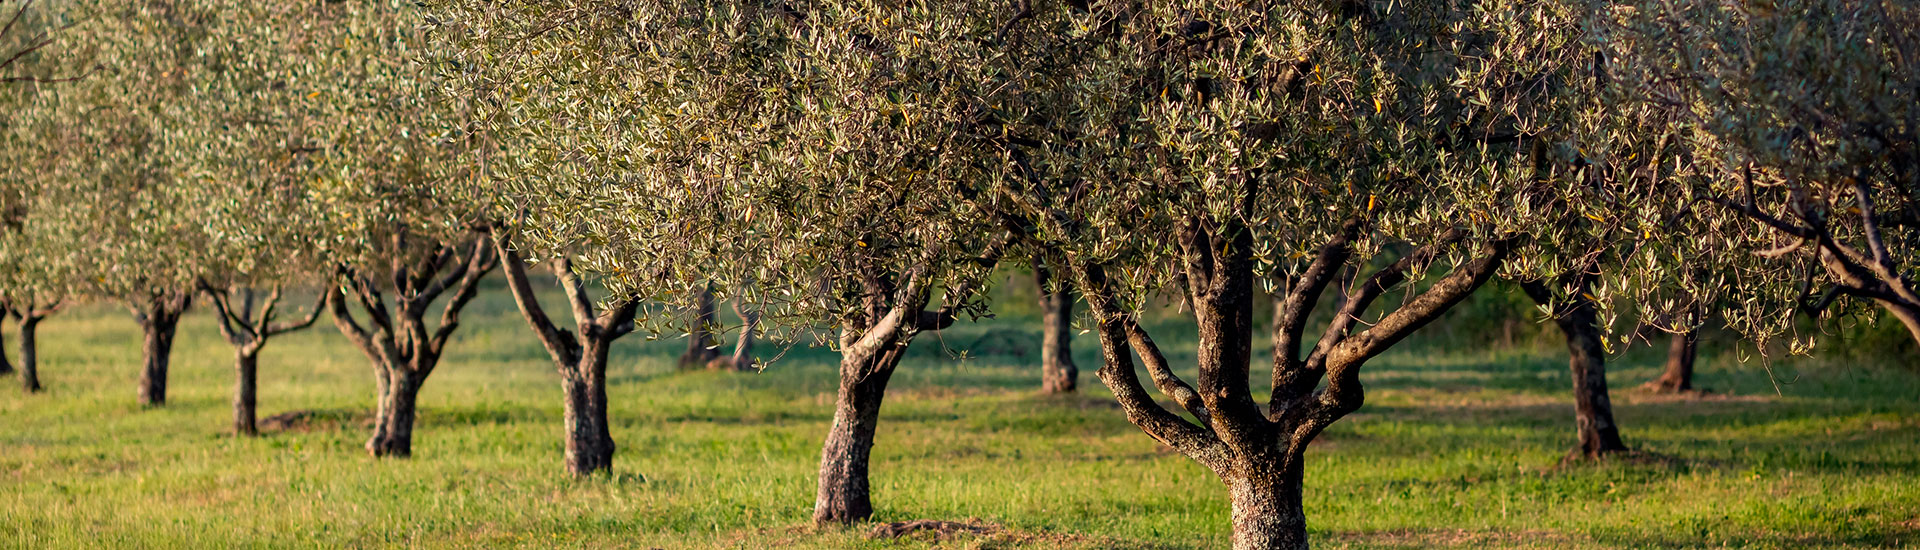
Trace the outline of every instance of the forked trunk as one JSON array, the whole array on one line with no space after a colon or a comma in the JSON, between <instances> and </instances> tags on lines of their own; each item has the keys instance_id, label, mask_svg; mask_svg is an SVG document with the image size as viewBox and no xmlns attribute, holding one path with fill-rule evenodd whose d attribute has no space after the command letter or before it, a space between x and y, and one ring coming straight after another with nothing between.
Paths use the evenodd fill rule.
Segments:
<instances>
[{"instance_id":1,"label":"forked trunk","mask_svg":"<svg viewBox=\"0 0 1920 550\"><path fill-rule=\"evenodd\" d=\"M1043 318L1041 356L1043 383L1043 392L1051 394L1070 393L1077 391L1078 368L1071 357L1071 322L1074 299L1072 295L1063 289L1057 292L1050 291L1049 272L1043 267L1035 267L1035 273L1039 290L1039 300Z\"/></svg>"},{"instance_id":2,"label":"forked trunk","mask_svg":"<svg viewBox=\"0 0 1920 550\"><path fill-rule=\"evenodd\" d=\"M1673 334L1663 374L1658 378L1646 384L1646 389L1661 393L1681 393L1693 391L1692 381L1697 350L1698 335L1696 331Z\"/></svg>"},{"instance_id":3,"label":"forked trunk","mask_svg":"<svg viewBox=\"0 0 1920 550\"><path fill-rule=\"evenodd\" d=\"M235 435L244 436L257 436L256 412L257 392L257 365L258 359L257 350L250 350L243 347L236 351L235 368L236 379L233 400L233 427Z\"/></svg>"},{"instance_id":4,"label":"forked trunk","mask_svg":"<svg viewBox=\"0 0 1920 550\"><path fill-rule=\"evenodd\" d=\"M1237 474L1227 481L1231 495L1233 528L1232 549L1237 550L1303 550L1309 547L1303 504L1300 471L1290 473L1272 472Z\"/></svg>"},{"instance_id":5,"label":"forked trunk","mask_svg":"<svg viewBox=\"0 0 1920 550\"><path fill-rule=\"evenodd\" d=\"M140 403L152 406L164 405L166 400L169 360L178 320L174 314L162 312L150 315L143 325L144 330L143 351L143 365L139 390Z\"/></svg>"},{"instance_id":6,"label":"forked trunk","mask_svg":"<svg viewBox=\"0 0 1920 550\"><path fill-rule=\"evenodd\" d=\"M565 423L567 434L565 458L568 471L579 476L587 476L597 472L610 471L615 447L610 431L608 416L605 380L606 346L602 344L585 351L580 358L581 363L568 371L563 380L565 396Z\"/></svg>"},{"instance_id":7,"label":"forked trunk","mask_svg":"<svg viewBox=\"0 0 1920 550\"><path fill-rule=\"evenodd\" d=\"M870 369L863 369L861 363L867 361L898 361L898 354L881 352L870 358L843 358L842 375L837 397L834 421L823 447L813 520L818 524L834 523L849 524L869 518L872 514L869 475L870 456L886 386L894 365L879 365ZM873 373L862 378L856 374L864 370Z\"/></svg>"},{"instance_id":8,"label":"forked trunk","mask_svg":"<svg viewBox=\"0 0 1920 550\"><path fill-rule=\"evenodd\" d=\"M37 341L36 336L37 326L41 319L34 316L21 320L19 327L19 338L20 358L19 369L24 390L29 393L39 392L42 388L37 373Z\"/></svg>"},{"instance_id":9,"label":"forked trunk","mask_svg":"<svg viewBox=\"0 0 1920 550\"><path fill-rule=\"evenodd\" d=\"M381 387L382 393L376 414L374 433L364 446L372 456L405 458L411 455L411 437L416 414L416 402L422 380L400 371L396 371L385 377Z\"/></svg>"}]
</instances>

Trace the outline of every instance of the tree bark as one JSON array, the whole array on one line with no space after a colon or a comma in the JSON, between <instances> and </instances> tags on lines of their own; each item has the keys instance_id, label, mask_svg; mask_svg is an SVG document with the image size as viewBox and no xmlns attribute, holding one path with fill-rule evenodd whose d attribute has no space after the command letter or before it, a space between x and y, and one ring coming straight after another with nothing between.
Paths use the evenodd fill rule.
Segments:
<instances>
[{"instance_id":1,"label":"tree bark","mask_svg":"<svg viewBox=\"0 0 1920 550\"><path fill-rule=\"evenodd\" d=\"M1585 291L1584 283L1576 284L1567 303L1556 306L1554 321L1565 336L1574 391L1577 444L1568 454L1568 458L1600 458L1606 454L1629 450L1622 440L1612 412L1606 375L1605 353L1597 320L1597 313L1594 303L1579 296ZM1540 283L1524 283L1523 290L1538 303L1549 304L1554 298L1550 290Z\"/></svg>"},{"instance_id":2,"label":"tree bark","mask_svg":"<svg viewBox=\"0 0 1920 550\"><path fill-rule=\"evenodd\" d=\"M709 367L710 362L720 356L712 329L716 314L713 291L711 285L703 285L696 294L694 307L688 335L688 347L679 360L679 369L689 370Z\"/></svg>"},{"instance_id":3,"label":"tree bark","mask_svg":"<svg viewBox=\"0 0 1920 550\"><path fill-rule=\"evenodd\" d=\"M143 348L143 365L139 390L140 404L152 406L165 405L170 354L177 326L178 318L177 313L165 312L148 313L148 319L143 325L144 333Z\"/></svg>"},{"instance_id":4,"label":"tree bark","mask_svg":"<svg viewBox=\"0 0 1920 550\"><path fill-rule=\"evenodd\" d=\"M22 383L24 390L29 393L39 392L42 388L37 374L37 326L42 319L39 317L27 317L20 320L19 327L19 335L20 361L19 366Z\"/></svg>"},{"instance_id":5,"label":"tree bark","mask_svg":"<svg viewBox=\"0 0 1920 550\"><path fill-rule=\"evenodd\" d=\"M235 368L236 378L233 400L233 428L236 435L249 437L258 435L256 419L258 350L243 348L236 350Z\"/></svg>"},{"instance_id":6,"label":"tree bark","mask_svg":"<svg viewBox=\"0 0 1920 550\"><path fill-rule=\"evenodd\" d=\"M1301 471L1296 465L1291 471L1273 472L1262 472L1255 468L1239 468L1244 472L1227 480L1231 497L1233 530L1232 546L1233 550L1304 550L1309 547L1302 496Z\"/></svg>"},{"instance_id":7,"label":"tree bark","mask_svg":"<svg viewBox=\"0 0 1920 550\"><path fill-rule=\"evenodd\" d=\"M1067 288L1051 289L1051 275L1043 263L1036 260L1034 270L1037 283L1043 323L1041 353L1043 393L1053 394L1072 393L1077 390L1078 370L1071 353L1071 321L1074 298Z\"/></svg>"},{"instance_id":8,"label":"tree bark","mask_svg":"<svg viewBox=\"0 0 1920 550\"><path fill-rule=\"evenodd\" d=\"M377 411L374 433L365 444L366 449L372 456L404 458L411 456L411 438L416 415L416 403L422 379L398 371L387 376Z\"/></svg>"},{"instance_id":9,"label":"tree bark","mask_svg":"<svg viewBox=\"0 0 1920 550\"><path fill-rule=\"evenodd\" d=\"M823 446L813 520L818 524L835 523L849 524L869 518L872 514L869 475L870 458L886 386L900 354L893 351L882 351L870 357L843 357L834 421ZM861 377L862 372L872 373Z\"/></svg>"},{"instance_id":10,"label":"tree bark","mask_svg":"<svg viewBox=\"0 0 1920 550\"><path fill-rule=\"evenodd\" d=\"M564 376L566 441L566 465L569 472L581 476L611 470L613 456L616 448L610 433L605 380L605 367L607 359L607 346L603 343L591 345L580 358L581 363Z\"/></svg>"},{"instance_id":11,"label":"tree bark","mask_svg":"<svg viewBox=\"0 0 1920 550\"><path fill-rule=\"evenodd\" d=\"M1697 350L1698 331L1688 331L1683 333L1673 334L1663 374L1645 385L1645 389L1660 393L1681 393L1693 391L1693 376Z\"/></svg>"}]
</instances>

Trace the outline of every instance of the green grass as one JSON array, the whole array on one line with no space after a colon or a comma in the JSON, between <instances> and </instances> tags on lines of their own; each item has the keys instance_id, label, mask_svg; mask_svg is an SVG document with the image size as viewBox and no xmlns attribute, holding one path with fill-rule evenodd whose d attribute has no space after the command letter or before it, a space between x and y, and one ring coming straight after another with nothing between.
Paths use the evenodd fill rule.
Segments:
<instances>
[{"instance_id":1,"label":"green grass","mask_svg":"<svg viewBox=\"0 0 1920 550\"><path fill-rule=\"evenodd\" d=\"M373 405L373 380L363 358L326 324L271 342L262 360L261 414L308 410L326 413L308 428L241 440L227 435L231 353L202 311L182 324L167 407L136 406L137 328L119 309L91 305L54 317L42 326L44 394L20 395L11 377L0 388L0 547L73 547L1214 548L1226 545L1228 510L1224 491L1206 470L1158 446L1127 423L1090 374L1082 397L1040 397L1032 360L1005 352L957 362L946 352L986 340L1024 340L1033 319L1027 296L1005 296L1001 318L924 336L891 385L874 459L876 520L979 518L1007 529L997 536L868 541L862 530L808 528L815 466L836 383L831 353L797 349L764 373L675 373L681 341L622 341L610 372L617 453L614 477L572 480L562 471L559 379L498 288L472 307L443 365L424 386L414 459L374 460L359 448L366 431L357 420ZM1572 438L1568 375L1558 348L1465 352L1420 341L1368 365L1366 408L1331 428L1311 453L1307 493L1310 527L1322 548L1719 548L1881 548L1920 545L1920 376L1910 369L1775 364L1771 373L1723 354L1706 358L1698 381L1721 393L1698 399L1638 395L1628 389L1653 375L1654 357L1633 353L1613 363L1617 413L1630 444L1671 459L1555 467ZM1094 343L1085 335L1075 341L1083 370L1095 365ZM1168 348L1190 348L1192 335L1162 330Z\"/></svg>"}]
</instances>

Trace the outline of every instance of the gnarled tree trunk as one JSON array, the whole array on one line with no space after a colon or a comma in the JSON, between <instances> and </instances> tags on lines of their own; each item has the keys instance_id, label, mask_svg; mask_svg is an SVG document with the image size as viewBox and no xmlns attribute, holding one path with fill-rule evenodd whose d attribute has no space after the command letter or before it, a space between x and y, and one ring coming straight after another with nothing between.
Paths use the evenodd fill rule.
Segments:
<instances>
[{"instance_id":1,"label":"gnarled tree trunk","mask_svg":"<svg viewBox=\"0 0 1920 550\"><path fill-rule=\"evenodd\" d=\"M502 234L495 239L496 254L503 259L508 286L522 315L547 349L562 379L564 396L565 466L573 475L586 476L598 472L610 472L616 446L611 434L606 386L606 369L611 342L632 331L638 303L632 300L621 300L605 312L597 313L584 285L571 269L570 260L563 257L549 262L561 287L565 292L577 329L571 333L557 327L540 304L527 274L526 263L510 245L510 236Z\"/></svg>"},{"instance_id":2,"label":"gnarled tree trunk","mask_svg":"<svg viewBox=\"0 0 1920 550\"><path fill-rule=\"evenodd\" d=\"M887 383L900 358L898 351L883 351L869 355L843 357L834 420L823 446L813 519L817 524L832 523L847 524L867 519L872 515L869 475L870 458Z\"/></svg>"},{"instance_id":3,"label":"gnarled tree trunk","mask_svg":"<svg viewBox=\"0 0 1920 550\"><path fill-rule=\"evenodd\" d=\"M1683 393L1693 391L1693 378L1695 362L1697 355L1698 335L1697 331L1690 331L1673 334L1664 370L1660 377L1648 382L1643 388L1659 393Z\"/></svg>"},{"instance_id":4,"label":"gnarled tree trunk","mask_svg":"<svg viewBox=\"0 0 1920 550\"><path fill-rule=\"evenodd\" d=\"M1329 425L1359 408L1365 400L1358 372L1365 362L1426 325L1481 287L1503 263L1513 242L1501 239L1488 243L1481 253L1366 327L1358 326L1374 300L1406 281L1408 272L1426 267L1445 248L1466 238L1465 230L1452 231L1437 241L1417 248L1353 288L1316 346L1302 358L1300 336L1315 303L1353 253L1347 244L1360 229L1358 221L1350 222L1291 283L1274 327L1273 396L1264 411L1248 384L1253 338L1253 242L1236 218L1227 220L1222 228L1204 228L1195 222L1179 237L1184 256L1179 286L1188 296L1196 322L1198 388L1182 380L1147 332L1122 305L1103 264L1072 265L1079 287L1096 319L1104 363L1097 374L1118 399L1128 420L1162 443L1212 470L1232 492L1234 548L1238 550L1306 549L1308 545L1302 496L1304 454L1309 444ZM1133 360L1137 354L1161 395L1192 416L1192 420L1160 405L1140 382Z\"/></svg>"},{"instance_id":5,"label":"gnarled tree trunk","mask_svg":"<svg viewBox=\"0 0 1920 550\"><path fill-rule=\"evenodd\" d=\"M1577 445L1569 452L1568 458L1599 458L1606 454L1629 450L1622 440L1613 416L1606 376L1606 358L1595 305L1583 297L1588 282L1583 278L1575 282L1564 303L1556 304L1553 291L1541 283L1531 282L1522 285L1529 297L1541 304L1554 304L1554 321L1565 336L1574 390Z\"/></svg>"},{"instance_id":6,"label":"gnarled tree trunk","mask_svg":"<svg viewBox=\"0 0 1920 550\"><path fill-rule=\"evenodd\" d=\"M1039 295L1039 303L1042 313L1042 341L1041 345L1042 391L1049 394L1070 393L1077 391L1078 369L1071 354L1071 322L1074 298L1064 285L1054 289L1050 273L1042 261L1036 259L1034 269Z\"/></svg>"},{"instance_id":7,"label":"gnarled tree trunk","mask_svg":"<svg viewBox=\"0 0 1920 550\"><path fill-rule=\"evenodd\" d=\"M343 266L338 269L341 283L328 290L326 302L337 328L367 356L373 368L379 393L374 432L364 446L373 457L410 457L418 394L422 385L438 365L448 341L459 325L459 314L478 292L478 283L499 264L490 239L480 230L463 243L438 243L429 254L393 260L391 270L377 277ZM432 304L446 291L453 291L443 306L438 328L429 326L425 317ZM347 303L345 288L349 288L371 322L366 326L356 320ZM405 232L395 233L388 253L399 255L408 249ZM397 302L389 307L381 287L389 284Z\"/></svg>"},{"instance_id":8,"label":"gnarled tree trunk","mask_svg":"<svg viewBox=\"0 0 1920 550\"><path fill-rule=\"evenodd\" d=\"M363 446L372 456L404 458L410 456L413 428L415 423L418 394L425 377L405 372L390 372L385 378L376 414L374 432Z\"/></svg>"},{"instance_id":9,"label":"gnarled tree trunk","mask_svg":"<svg viewBox=\"0 0 1920 550\"><path fill-rule=\"evenodd\" d=\"M1231 498L1233 527L1232 545L1235 550L1303 549L1309 548L1302 494L1302 471L1297 462L1288 467L1284 460L1276 472L1272 464L1245 464L1226 479Z\"/></svg>"},{"instance_id":10,"label":"gnarled tree trunk","mask_svg":"<svg viewBox=\"0 0 1920 550\"><path fill-rule=\"evenodd\" d=\"M563 375L565 399L564 414L567 433L565 456L567 470L575 475L584 476L603 471L610 471L616 446L610 432L605 379L606 354L604 348L596 353L591 350L584 356L576 374Z\"/></svg>"}]
</instances>

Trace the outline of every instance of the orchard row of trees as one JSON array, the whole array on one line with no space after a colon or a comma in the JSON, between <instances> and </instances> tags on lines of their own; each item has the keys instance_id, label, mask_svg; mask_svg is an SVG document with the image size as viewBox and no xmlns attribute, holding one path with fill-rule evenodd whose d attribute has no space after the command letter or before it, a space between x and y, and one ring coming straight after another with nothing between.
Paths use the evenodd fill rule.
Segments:
<instances>
[{"instance_id":1,"label":"orchard row of trees","mask_svg":"<svg viewBox=\"0 0 1920 550\"><path fill-rule=\"evenodd\" d=\"M1046 388L1072 392L1077 374L1064 348L1073 304L1082 300L1103 354L1097 374L1141 431L1214 471L1232 494L1235 548L1306 548L1301 489L1307 444L1364 403L1363 367L1495 279L1516 282L1565 333L1574 373L1580 458L1626 449L1609 413L1604 359L1644 323L1676 334L1683 350L1706 319L1722 321L1763 351L1810 352L1824 325L1892 317L1920 339L1914 260L1920 234L1920 8L1890 0L1369 2L1107 1L456 0L253 3L230 0L52 0L14 4L0 39L6 113L0 295L19 328L23 380L35 390L34 325L64 302L123 301L146 331L141 401L164 403L168 349L181 314L204 295L236 353L235 431L252 434L256 358L271 337L327 318L368 357L380 386L371 454L408 456L416 402L485 276L500 267L523 316L564 379L568 470L584 475L612 467L605 374L609 346L627 334L691 333L687 364L748 364L750 336L732 358L713 352L714 303L738 303L749 334L831 347L842 356L835 418L822 450L815 521L847 523L870 517L869 458L888 381L916 336L989 311L984 292L996 267L1029 267L1044 283ZM1197 362L1174 366L1137 316L1153 300L1172 297L1196 320ZM1256 306L1272 299L1271 361L1255 388ZM552 272L569 317L551 316L536 294L533 269ZM289 303L294 287L322 288L311 303Z\"/></svg>"}]
</instances>

